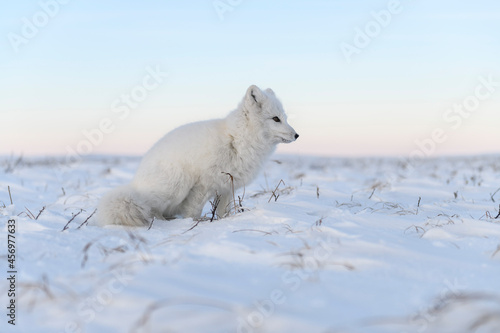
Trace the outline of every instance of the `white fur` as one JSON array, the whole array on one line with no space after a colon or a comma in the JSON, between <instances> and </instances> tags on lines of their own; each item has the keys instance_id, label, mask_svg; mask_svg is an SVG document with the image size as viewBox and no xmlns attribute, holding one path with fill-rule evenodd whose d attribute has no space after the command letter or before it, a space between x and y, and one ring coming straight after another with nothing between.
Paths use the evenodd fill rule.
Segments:
<instances>
[{"instance_id":1,"label":"white fur","mask_svg":"<svg viewBox=\"0 0 500 333\"><path fill-rule=\"evenodd\" d=\"M112 190L102 198L98 208L98 221L99 225L118 224L130 226L143 226L149 224L154 217L158 219L172 218L178 216L200 218L204 206L216 193L222 197L216 214L223 217L231 207L232 189L228 172L233 176L235 190L251 182L256 176L265 160L274 150L278 143L295 141L298 136L294 129L287 123L285 113L281 104L271 89L261 90L252 84L248 89L240 105L225 118L193 123L182 126L168 133L149 150L141 162L134 178L130 184ZM276 122L274 117L278 117L280 121Z\"/></svg>"}]
</instances>

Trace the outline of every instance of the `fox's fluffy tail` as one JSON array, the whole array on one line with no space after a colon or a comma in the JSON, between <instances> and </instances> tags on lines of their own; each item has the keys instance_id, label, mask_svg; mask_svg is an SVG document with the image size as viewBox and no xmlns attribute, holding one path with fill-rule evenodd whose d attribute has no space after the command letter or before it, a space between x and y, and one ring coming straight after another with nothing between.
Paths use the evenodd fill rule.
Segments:
<instances>
[{"instance_id":1,"label":"fox's fluffy tail","mask_svg":"<svg viewBox=\"0 0 500 333\"><path fill-rule=\"evenodd\" d=\"M137 191L130 185L126 185L114 189L109 192L103 197L99 203L97 211L97 223L102 226L112 224L116 225L135 226L143 226L147 225L151 215L149 206L142 199Z\"/></svg>"}]
</instances>

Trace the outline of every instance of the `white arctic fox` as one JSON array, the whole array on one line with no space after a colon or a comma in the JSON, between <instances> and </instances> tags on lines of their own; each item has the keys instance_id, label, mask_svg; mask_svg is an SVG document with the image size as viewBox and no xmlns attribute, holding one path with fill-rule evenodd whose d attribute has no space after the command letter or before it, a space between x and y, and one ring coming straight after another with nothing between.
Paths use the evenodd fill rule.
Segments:
<instances>
[{"instance_id":1,"label":"white arctic fox","mask_svg":"<svg viewBox=\"0 0 500 333\"><path fill-rule=\"evenodd\" d=\"M99 225L116 224L131 226L146 226L154 219L166 219L178 216L200 218L204 204L217 194L221 197L216 213L223 217L231 207L232 186L227 173L232 175L235 189L239 188L253 180L265 160L274 150L278 143L290 143L300 137L288 123L282 105L271 89L261 90L253 84L248 89L240 105L225 118L188 124L171 131L156 143L143 158L134 178L130 184L112 190L103 197L98 206L98 221Z\"/></svg>"}]
</instances>

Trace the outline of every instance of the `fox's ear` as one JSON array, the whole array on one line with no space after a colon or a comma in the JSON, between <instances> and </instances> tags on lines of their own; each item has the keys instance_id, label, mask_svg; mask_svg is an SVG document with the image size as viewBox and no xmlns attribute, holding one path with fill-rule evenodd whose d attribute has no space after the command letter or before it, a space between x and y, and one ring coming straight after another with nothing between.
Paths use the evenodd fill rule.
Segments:
<instances>
[{"instance_id":1,"label":"fox's ear","mask_svg":"<svg viewBox=\"0 0 500 333\"><path fill-rule=\"evenodd\" d=\"M246 96L246 101L247 105L252 107L256 107L259 109L261 109L263 103L266 97L259 87L255 86L257 85L252 85L247 89Z\"/></svg>"},{"instance_id":2,"label":"fox's ear","mask_svg":"<svg viewBox=\"0 0 500 333\"><path fill-rule=\"evenodd\" d=\"M274 91L270 88L267 88L265 91L268 95L275 96L275 95Z\"/></svg>"}]
</instances>

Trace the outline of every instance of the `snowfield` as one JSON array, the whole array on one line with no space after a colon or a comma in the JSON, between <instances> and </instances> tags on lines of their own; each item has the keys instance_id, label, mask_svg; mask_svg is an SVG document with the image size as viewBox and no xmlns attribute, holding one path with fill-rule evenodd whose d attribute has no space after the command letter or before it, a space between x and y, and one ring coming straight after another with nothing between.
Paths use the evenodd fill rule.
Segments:
<instances>
[{"instance_id":1,"label":"snowfield","mask_svg":"<svg viewBox=\"0 0 500 333\"><path fill-rule=\"evenodd\" d=\"M452 157L431 159L412 165L396 158L322 158L274 155L257 180L234 195L239 212L210 222L211 208L207 203L205 220L182 219L153 222L150 228L96 227L93 214L100 197L111 188L130 181L140 160L132 157L91 157L73 165L56 158L2 158L0 172L0 199L2 278L0 299L3 310L0 331L5 332L335 332L355 333L366 332L500 332L500 218L496 218L500 202L500 156ZM16 219L16 326L8 324L8 292L7 227L9 219Z\"/></svg>"}]
</instances>

